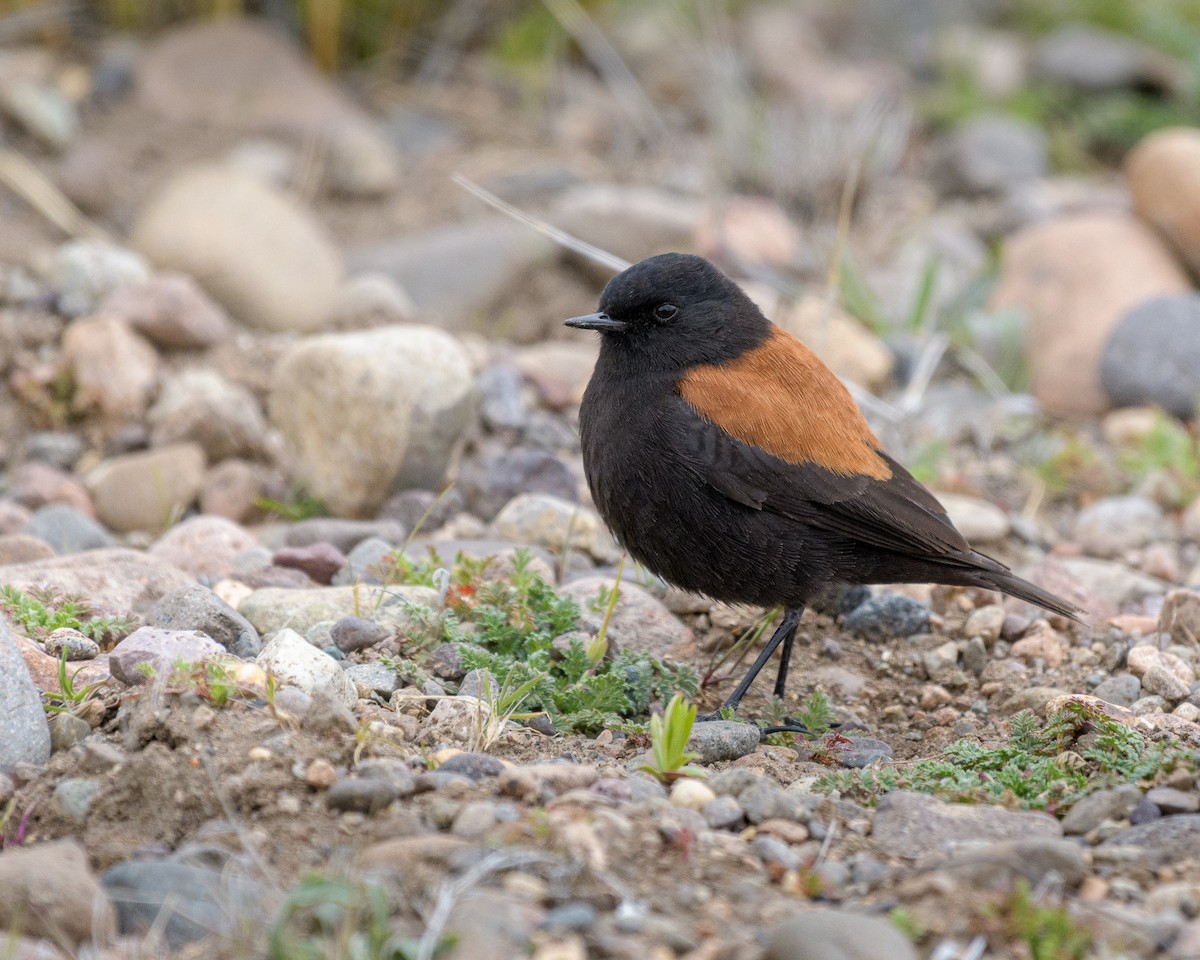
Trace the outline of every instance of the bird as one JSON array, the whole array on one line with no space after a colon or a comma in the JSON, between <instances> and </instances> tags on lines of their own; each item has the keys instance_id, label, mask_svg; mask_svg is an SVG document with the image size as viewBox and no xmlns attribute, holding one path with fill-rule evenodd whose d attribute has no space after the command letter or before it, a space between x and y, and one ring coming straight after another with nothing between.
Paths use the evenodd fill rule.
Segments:
<instances>
[{"instance_id":1,"label":"bird","mask_svg":"<svg viewBox=\"0 0 1200 960\"><path fill-rule=\"evenodd\" d=\"M934 583L994 589L1082 623L1085 613L1067 601L1017 576L1007 566L971 548L934 495L883 449L842 381L803 343L769 320L739 286L704 257L667 252L641 261L616 274L602 290L598 312L566 319L568 327L600 332L599 353L578 413L584 473L595 507L622 548L643 566L670 584L718 601L784 609L782 620L753 664L713 717L733 713L776 649L783 647L773 693L783 698L796 631L805 609L840 586L899 583Z\"/></svg>"}]
</instances>

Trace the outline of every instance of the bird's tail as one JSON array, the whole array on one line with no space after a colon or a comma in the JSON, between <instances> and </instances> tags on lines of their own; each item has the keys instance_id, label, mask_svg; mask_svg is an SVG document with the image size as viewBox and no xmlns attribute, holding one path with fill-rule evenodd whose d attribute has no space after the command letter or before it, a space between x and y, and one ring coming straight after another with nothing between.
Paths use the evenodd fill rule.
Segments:
<instances>
[{"instance_id":1,"label":"bird's tail","mask_svg":"<svg viewBox=\"0 0 1200 960\"><path fill-rule=\"evenodd\" d=\"M1006 594L1028 602L1084 625L1089 622L1085 611L1058 596L1019 577L1003 565L982 554L974 553L973 557L980 559L984 568L979 571L979 585L1000 591Z\"/></svg>"}]
</instances>

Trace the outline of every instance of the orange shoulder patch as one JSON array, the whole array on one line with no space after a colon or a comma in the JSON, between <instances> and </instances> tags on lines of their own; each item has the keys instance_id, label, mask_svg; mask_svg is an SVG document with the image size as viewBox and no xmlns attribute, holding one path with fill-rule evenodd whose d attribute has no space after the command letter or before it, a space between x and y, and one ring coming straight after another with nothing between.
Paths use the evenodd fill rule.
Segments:
<instances>
[{"instance_id":1,"label":"orange shoulder patch","mask_svg":"<svg viewBox=\"0 0 1200 960\"><path fill-rule=\"evenodd\" d=\"M700 414L734 437L794 464L810 462L843 475L861 474L886 481L893 473L878 451L879 444L845 386L807 346L775 326L765 343L726 364L696 366L677 383L678 393Z\"/></svg>"}]
</instances>

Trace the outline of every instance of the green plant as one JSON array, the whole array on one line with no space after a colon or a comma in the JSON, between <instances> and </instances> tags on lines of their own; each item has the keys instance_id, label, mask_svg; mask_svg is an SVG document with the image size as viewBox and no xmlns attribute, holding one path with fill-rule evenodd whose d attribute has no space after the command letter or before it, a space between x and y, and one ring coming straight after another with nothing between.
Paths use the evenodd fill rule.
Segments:
<instances>
[{"instance_id":1,"label":"green plant","mask_svg":"<svg viewBox=\"0 0 1200 960\"><path fill-rule=\"evenodd\" d=\"M1148 742L1141 734L1086 703L1072 701L1041 724L1028 710L1012 717L1007 741L991 749L964 738L947 747L942 758L918 761L902 768L897 766L826 774L817 780L814 789L823 792L834 792L871 805L889 791L904 789L932 794L954 802L992 802L1061 814L1089 793L1123 783L1155 784L1177 767L1195 769L1195 757L1179 743Z\"/></svg>"},{"instance_id":2,"label":"green plant","mask_svg":"<svg viewBox=\"0 0 1200 960\"><path fill-rule=\"evenodd\" d=\"M413 960L417 955L419 938L401 936L393 928L389 899L385 888L377 883L318 873L305 877L293 888L267 931L267 956L272 960Z\"/></svg>"},{"instance_id":3,"label":"green plant","mask_svg":"<svg viewBox=\"0 0 1200 960\"><path fill-rule=\"evenodd\" d=\"M1153 425L1149 433L1118 451L1122 468L1137 482L1154 473L1166 474L1179 485L1182 502L1186 504L1200 494L1200 444L1183 424L1161 411L1157 411Z\"/></svg>"},{"instance_id":4,"label":"green plant","mask_svg":"<svg viewBox=\"0 0 1200 960\"><path fill-rule=\"evenodd\" d=\"M556 645L555 640L577 629L580 608L571 600L560 597L531 567L528 551L517 551L509 580L489 580L485 575L486 564L455 564L447 594L447 608L438 625L438 640L458 644L462 663L468 669L486 669L494 676L507 678L513 689L526 689L526 709L547 712L562 730L587 732L613 725L645 712L653 699L666 699L678 691L694 697L700 680L689 666L671 667L642 653L623 651L614 657L596 656L599 647L594 641L586 646L576 636Z\"/></svg>"},{"instance_id":5,"label":"green plant","mask_svg":"<svg viewBox=\"0 0 1200 960\"><path fill-rule=\"evenodd\" d=\"M702 777L708 774L702 769L688 764L699 755L687 752L686 745L691 733L696 714L696 705L686 702L680 694L675 694L661 714L650 718L650 732L652 763L640 765L639 769L649 773L665 784L683 777Z\"/></svg>"},{"instance_id":6,"label":"green plant","mask_svg":"<svg viewBox=\"0 0 1200 960\"><path fill-rule=\"evenodd\" d=\"M830 702L827 696L821 688L816 688L805 699L798 710L794 711L794 717L816 737L821 737L828 731L836 719Z\"/></svg>"},{"instance_id":7,"label":"green plant","mask_svg":"<svg viewBox=\"0 0 1200 960\"><path fill-rule=\"evenodd\" d=\"M92 613L84 602L72 597L53 597L49 594L34 592L27 594L9 584L0 587L0 608L17 622L32 637L43 638L59 628L71 628L98 642L115 641L132 631L133 623L128 617L99 616Z\"/></svg>"},{"instance_id":8,"label":"green plant","mask_svg":"<svg viewBox=\"0 0 1200 960\"><path fill-rule=\"evenodd\" d=\"M1007 903L991 907L987 912L1001 927L1000 935L1007 941L1018 940L1028 946L1030 960L1081 960L1090 955L1093 937L1076 923L1065 906L1060 904L1050 905L1036 902L1026 881L1020 880Z\"/></svg>"},{"instance_id":9,"label":"green plant","mask_svg":"<svg viewBox=\"0 0 1200 960\"><path fill-rule=\"evenodd\" d=\"M327 511L324 502L319 498L308 494L301 490L295 490L287 501L269 497L260 497L256 502L257 508L282 520L289 522L297 522L324 515Z\"/></svg>"},{"instance_id":10,"label":"green plant","mask_svg":"<svg viewBox=\"0 0 1200 960\"><path fill-rule=\"evenodd\" d=\"M50 714L67 713L79 715L85 711L89 703L96 699L97 691L106 684L103 680L76 688L74 681L83 668L69 674L67 667L68 650L64 649L59 658L57 668L58 691L54 692L42 692L44 710Z\"/></svg>"}]
</instances>

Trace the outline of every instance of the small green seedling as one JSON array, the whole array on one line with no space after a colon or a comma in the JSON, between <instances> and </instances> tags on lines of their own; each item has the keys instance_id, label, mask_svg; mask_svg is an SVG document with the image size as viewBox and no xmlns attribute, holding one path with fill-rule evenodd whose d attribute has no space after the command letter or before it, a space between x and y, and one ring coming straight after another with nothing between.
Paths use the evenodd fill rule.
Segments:
<instances>
[{"instance_id":1,"label":"small green seedling","mask_svg":"<svg viewBox=\"0 0 1200 960\"><path fill-rule=\"evenodd\" d=\"M686 702L680 694L675 694L661 716L652 716L650 720L650 732L653 763L641 765L639 769L649 773L664 783L685 777L703 777L708 774L702 769L688 764L699 755L685 751L696 716L696 705Z\"/></svg>"},{"instance_id":2,"label":"small green seedling","mask_svg":"<svg viewBox=\"0 0 1200 960\"><path fill-rule=\"evenodd\" d=\"M90 702L95 698L97 690L104 685L104 681L88 684L77 688L73 682L82 669L69 673L67 667L68 650L64 648L59 658L57 669L58 691L51 693L43 693L45 711L52 714L67 713L78 715L82 713Z\"/></svg>"}]
</instances>

